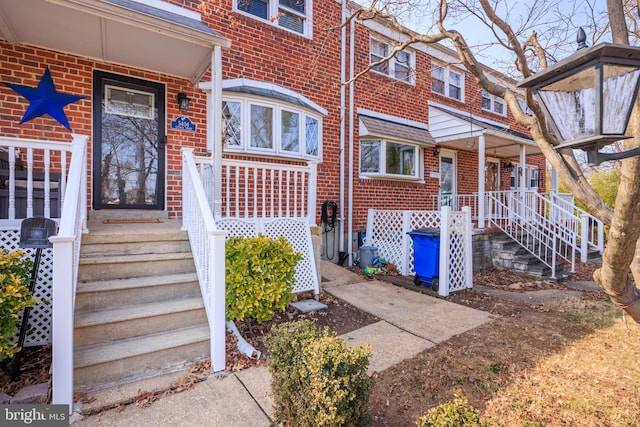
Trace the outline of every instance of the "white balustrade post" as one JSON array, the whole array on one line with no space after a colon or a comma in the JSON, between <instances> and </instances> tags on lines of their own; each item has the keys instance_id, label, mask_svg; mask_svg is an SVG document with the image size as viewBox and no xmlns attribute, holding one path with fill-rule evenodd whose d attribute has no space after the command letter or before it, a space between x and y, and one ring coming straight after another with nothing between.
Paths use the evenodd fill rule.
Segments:
<instances>
[{"instance_id":1,"label":"white balustrade post","mask_svg":"<svg viewBox=\"0 0 640 427\"><path fill-rule=\"evenodd\" d=\"M309 219L309 226L316 226L316 209L317 177L317 163L312 162L309 164L308 185L308 202L307 215Z\"/></svg>"},{"instance_id":2,"label":"white balustrade post","mask_svg":"<svg viewBox=\"0 0 640 427\"><path fill-rule=\"evenodd\" d=\"M225 285L225 238L227 233L224 231L214 231L209 233L208 240L210 246L209 273L209 277L212 285L210 291L210 295L205 297L209 299L208 304L211 310L212 316L210 323L211 337L210 337L212 368L214 372L224 371L226 364L226 356L225 347L226 331L225 322L226 318Z\"/></svg>"},{"instance_id":3,"label":"white balustrade post","mask_svg":"<svg viewBox=\"0 0 640 427\"><path fill-rule=\"evenodd\" d=\"M440 239L439 262L439 288L438 293L442 296L449 296L449 280L450 246L450 228L451 208L448 206L442 206L441 210L440 227Z\"/></svg>"},{"instance_id":4,"label":"white balustrade post","mask_svg":"<svg viewBox=\"0 0 640 427\"><path fill-rule=\"evenodd\" d=\"M464 248L465 282L467 288L473 288L473 230L471 218L471 212L469 207L462 207L464 226Z\"/></svg>"},{"instance_id":5,"label":"white balustrade post","mask_svg":"<svg viewBox=\"0 0 640 427\"><path fill-rule=\"evenodd\" d=\"M73 395L73 330L74 308L73 303L74 299L73 280L73 256L74 236L54 237L49 238L53 245L53 274L52 297L53 304L52 325L52 404L69 404L69 413L72 413Z\"/></svg>"},{"instance_id":6,"label":"white balustrade post","mask_svg":"<svg viewBox=\"0 0 640 427\"><path fill-rule=\"evenodd\" d=\"M588 254L589 232L589 219L587 214L582 214L580 217L580 258L582 263L586 263L588 259Z\"/></svg>"},{"instance_id":7,"label":"white balustrade post","mask_svg":"<svg viewBox=\"0 0 640 427\"><path fill-rule=\"evenodd\" d=\"M400 269L400 273L405 276L409 275L410 267L409 262L410 256L409 251L410 253L411 244L410 246L411 237L407 234L410 230L411 226L411 221L412 211L403 211L402 238L400 259L401 261Z\"/></svg>"}]
</instances>

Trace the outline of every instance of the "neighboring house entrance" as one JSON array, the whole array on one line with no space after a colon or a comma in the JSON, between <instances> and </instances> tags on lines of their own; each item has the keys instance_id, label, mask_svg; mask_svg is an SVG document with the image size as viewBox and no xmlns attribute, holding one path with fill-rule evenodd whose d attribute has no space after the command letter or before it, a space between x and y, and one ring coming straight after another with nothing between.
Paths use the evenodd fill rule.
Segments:
<instances>
[{"instance_id":1,"label":"neighboring house entrance","mask_svg":"<svg viewBox=\"0 0 640 427\"><path fill-rule=\"evenodd\" d=\"M454 203L457 190L456 189L457 184L456 181L456 157L455 152L453 152L442 150L440 154L440 178L439 193L440 207L445 206L449 206L455 209Z\"/></svg>"},{"instance_id":2,"label":"neighboring house entrance","mask_svg":"<svg viewBox=\"0 0 640 427\"><path fill-rule=\"evenodd\" d=\"M94 71L93 108L94 116L93 159L93 209L164 209L165 189L165 87L161 84L99 71Z\"/></svg>"}]
</instances>

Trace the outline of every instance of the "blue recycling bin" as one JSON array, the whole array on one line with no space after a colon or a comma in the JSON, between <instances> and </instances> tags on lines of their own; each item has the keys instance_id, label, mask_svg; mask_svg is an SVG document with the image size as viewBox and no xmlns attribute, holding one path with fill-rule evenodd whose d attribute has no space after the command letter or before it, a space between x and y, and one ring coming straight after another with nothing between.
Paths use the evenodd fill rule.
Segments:
<instances>
[{"instance_id":1,"label":"blue recycling bin","mask_svg":"<svg viewBox=\"0 0 640 427\"><path fill-rule=\"evenodd\" d=\"M438 289L439 265L440 239L440 228L423 228L408 232L412 239L414 248L414 269L416 274L414 280L415 285L424 285L432 287L436 292Z\"/></svg>"}]
</instances>

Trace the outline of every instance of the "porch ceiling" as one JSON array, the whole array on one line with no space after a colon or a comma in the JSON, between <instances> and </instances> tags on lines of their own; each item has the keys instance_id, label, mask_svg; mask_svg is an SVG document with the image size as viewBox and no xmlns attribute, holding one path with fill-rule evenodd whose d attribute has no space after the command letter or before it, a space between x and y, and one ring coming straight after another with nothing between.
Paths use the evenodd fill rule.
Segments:
<instances>
[{"instance_id":1,"label":"porch ceiling","mask_svg":"<svg viewBox=\"0 0 640 427\"><path fill-rule=\"evenodd\" d=\"M12 44L23 44L167 74L188 79L195 84L211 66L211 54L215 45L230 46L229 41L200 21L197 14L184 14L177 8L167 4L159 9L151 4L163 5L161 2L144 4L133 0L20 0L0 2L0 37Z\"/></svg>"},{"instance_id":2,"label":"porch ceiling","mask_svg":"<svg viewBox=\"0 0 640 427\"><path fill-rule=\"evenodd\" d=\"M429 110L429 125L430 131L436 142L459 150L478 151L478 136L485 135L485 155L489 157L509 158L520 156L520 146L525 146L526 155L541 154L540 150L532 139L521 133L512 130L508 127L496 122L487 121L461 112L430 105Z\"/></svg>"}]
</instances>

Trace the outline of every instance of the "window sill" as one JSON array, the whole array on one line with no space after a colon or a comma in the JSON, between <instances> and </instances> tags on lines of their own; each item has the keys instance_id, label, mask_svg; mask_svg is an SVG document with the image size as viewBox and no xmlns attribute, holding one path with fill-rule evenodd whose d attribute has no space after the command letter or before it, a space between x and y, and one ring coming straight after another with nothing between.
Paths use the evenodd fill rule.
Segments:
<instances>
[{"instance_id":1,"label":"window sill","mask_svg":"<svg viewBox=\"0 0 640 427\"><path fill-rule=\"evenodd\" d=\"M384 174L366 173L360 173L359 176L360 179L371 180L379 180L394 181L409 182L423 184L425 183L424 179L420 177L409 176L393 175Z\"/></svg>"}]
</instances>

